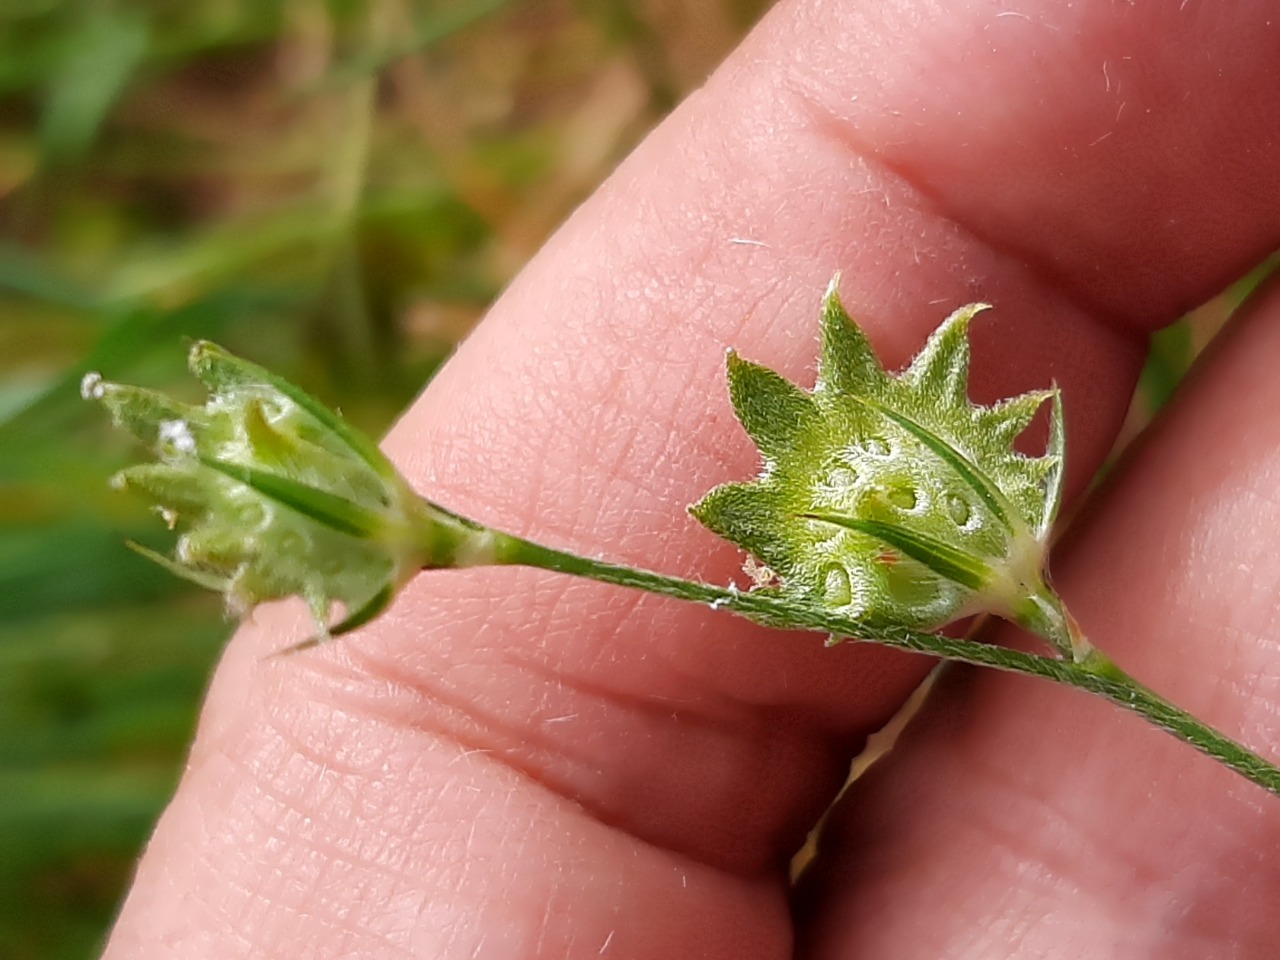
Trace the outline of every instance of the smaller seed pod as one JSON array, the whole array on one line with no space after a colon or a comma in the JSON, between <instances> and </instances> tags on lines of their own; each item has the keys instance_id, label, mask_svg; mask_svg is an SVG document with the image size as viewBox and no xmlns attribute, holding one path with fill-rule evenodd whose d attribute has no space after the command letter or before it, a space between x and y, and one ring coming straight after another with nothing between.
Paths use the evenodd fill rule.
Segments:
<instances>
[{"instance_id":1,"label":"smaller seed pod","mask_svg":"<svg viewBox=\"0 0 1280 960\"><path fill-rule=\"evenodd\" d=\"M1045 573L1048 538L1061 498L1064 435L1058 388L1024 394L988 407L968 400L969 323L986 305L966 305L946 318L907 369L896 375L884 371L863 333L842 308L834 279L823 300L821 352L816 386L811 393L730 351L727 362L730 394L737 417L760 450L764 469L754 481L720 485L689 509L709 529L742 547L778 576L768 587L789 599L833 609L873 627L895 626L929 630L974 613L990 613L1010 619L1051 641L1064 654L1082 655L1083 639L1076 636ZM1042 457L1026 457L1012 446L1046 400L1052 402L1048 446Z\"/></svg>"},{"instance_id":2,"label":"smaller seed pod","mask_svg":"<svg viewBox=\"0 0 1280 960\"><path fill-rule=\"evenodd\" d=\"M200 341L190 350L189 367L211 392L203 406L184 405L156 391L106 381L96 372L84 377L82 395L104 405L116 422L153 450L158 461L125 468L112 479L116 488L136 490L153 501L169 528L181 531L172 559L135 545L135 549L180 576L223 594L229 613L241 617L261 602L296 595L308 602L319 631L314 641L345 633L378 615L411 576L421 568L464 566L491 562L492 533L419 498L374 443L312 397L281 378L210 343ZM345 617L330 627L328 618L334 603L343 605Z\"/></svg>"}]
</instances>

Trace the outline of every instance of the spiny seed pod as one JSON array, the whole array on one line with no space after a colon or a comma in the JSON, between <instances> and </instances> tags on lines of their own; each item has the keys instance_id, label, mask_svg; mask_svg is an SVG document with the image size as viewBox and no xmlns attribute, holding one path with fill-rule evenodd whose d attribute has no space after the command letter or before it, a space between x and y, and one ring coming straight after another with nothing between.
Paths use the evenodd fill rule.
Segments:
<instances>
[{"instance_id":1,"label":"spiny seed pod","mask_svg":"<svg viewBox=\"0 0 1280 960\"><path fill-rule=\"evenodd\" d=\"M728 381L735 413L763 455L763 472L752 482L722 484L689 509L698 520L765 563L777 581L764 587L790 599L839 611L872 627L890 625L929 629L983 611L1011 619L1052 641L1062 652L1082 656L1085 642L1071 626L1045 575L1047 541L1060 501L1063 470L1063 423L1058 389L1029 393L988 407L972 404L967 395L969 360L968 324L986 305L974 304L958 309L936 331L909 367L898 375L887 373L837 297L836 277L824 298L820 363L816 387L808 393L765 368L728 353ZM1020 455L1011 445L1047 399L1053 401L1047 453L1035 458Z\"/></svg>"},{"instance_id":2,"label":"spiny seed pod","mask_svg":"<svg viewBox=\"0 0 1280 960\"><path fill-rule=\"evenodd\" d=\"M81 384L84 397L102 402L117 423L154 450L159 462L125 468L112 479L115 487L135 489L151 498L170 527L183 527L173 559L134 547L178 575L223 593L229 612L239 617L262 601L297 595L307 600L322 637L344 633L378 615L413 572L425 567L466 566L490 561L490 532L420 499L372 441L294 385L205 341L190 350L189 368L211 391L204 406L188 406L152 390L107 382L93 372ZM327 618L335 601L345 606L346 618L330 629Z\"/></svg>"}]
</instances>

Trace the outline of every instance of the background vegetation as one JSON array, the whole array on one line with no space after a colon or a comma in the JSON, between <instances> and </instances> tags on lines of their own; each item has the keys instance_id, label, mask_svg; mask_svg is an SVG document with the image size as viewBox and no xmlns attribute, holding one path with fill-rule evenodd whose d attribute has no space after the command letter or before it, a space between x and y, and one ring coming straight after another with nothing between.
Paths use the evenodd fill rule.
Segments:
<instances>
[{"instance_id":1,"label":"background vegetation","mask_svg":"<svg viewBox=\"0 0 1280 960\"><path fill-rule=\"evenodd\" d=\"M134 501L112 495L103 482L131 453L77 393L87 369L154 385L184 384L182 338L212 337L296 380L375 433L413 396L498 290L564 216L683 94L700 83L762 12L765 0L6 0L0 6L0 956L10 960L95 956L141 844L174 785L206 678L229 629L217 604L122 548L125 537L164 549L163 527ZM1167 395L1204 335L1226 312L1220 305L1162 337L1152 354L1146 408Z\"/></svg>"},{"instance_id":2,"label":"background vegetation","mask_svg":"<svg viewBox=\"0 0 1280 960\"><path fill-rule=\"evenodd\" d=\"M684 93L701 82L759 15L764 0L670 0L650 3L489 0L7 0L0 4L0 845L0 958L81 958L95 955L139 849L176 780L204 684L229 628L215 598L198 594L121 547L126 537L162 547L163 525L103 482L131 451L78 396L78 379L87 368L150 384L184 386L182 338L212 337L302 383L370 430L379 431L416 392L501 286L568 212Z\"/></svg>"}]
</instances>

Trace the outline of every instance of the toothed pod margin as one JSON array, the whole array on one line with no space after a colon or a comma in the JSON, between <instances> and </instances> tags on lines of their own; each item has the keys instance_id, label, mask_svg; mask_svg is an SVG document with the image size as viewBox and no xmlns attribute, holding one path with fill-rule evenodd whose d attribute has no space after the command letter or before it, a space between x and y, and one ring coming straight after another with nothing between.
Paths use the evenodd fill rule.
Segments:
<instances>
[{"instance_id":1,"label":"toothed pod margin","mask_svg":"<svg viewBox=\"0 0 1280 960\"><path fill-rule=\"evenodd\" d=\"M966 305L946 318L908 368L897 375L884 371L864 335L843 308L833 280L823 301L821 353L816 387L809 392L730 351L727 362L730 395L737 417L760 450L764 468L754 481L720 485L689 510L704 525L748 551L778 576L778 585L764 588L874 624L930 629L983 611L1012 619L1071 653L1074 644L1063 610L1044 573L1049 532L1059 507L1063 461L1062 405L1056 387L981 407L968 400L969 323L986 305ZM1046 400L1052 402L1049 447L1041 457L1024 457L1011 446Z\"/></svg>"}]
</instances>

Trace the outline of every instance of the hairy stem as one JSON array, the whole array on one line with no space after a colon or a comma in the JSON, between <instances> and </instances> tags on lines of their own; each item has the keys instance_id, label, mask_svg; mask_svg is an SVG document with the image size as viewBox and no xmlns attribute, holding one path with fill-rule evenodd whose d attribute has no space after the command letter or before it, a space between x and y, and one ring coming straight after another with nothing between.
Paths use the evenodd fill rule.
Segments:
<instances>
[{"instance_id":1,"label":"hairy stem","mask_svg":"<svg viewBox=\"0 0 1280 960\"><path fill-rule=\"evenodd\" d=\"M494 562L541 568L728 610L752 621L774 627L820 631L833 637L876 643L908 651L1047 679L1099 695L1140 716L1274 794L1280 796L1280 768L1196 718L1128 676L1100 652L1092 649L1080 662L1019 651L982 642L894 627L871 627L855 619L764 592L745 592L606 562L550 548L511 535L496 534Z\"/></svg>"}]
</instances>

